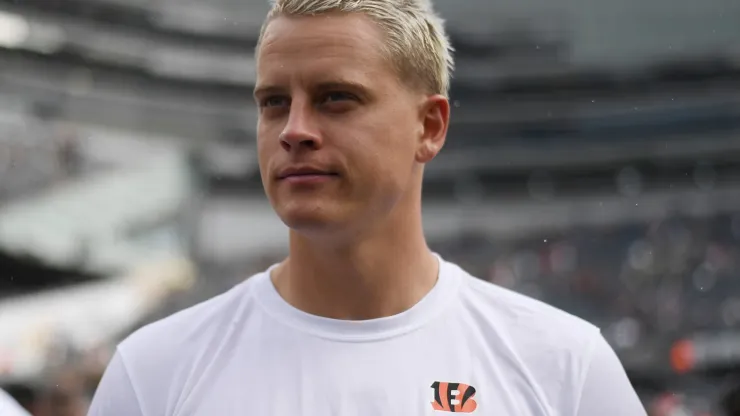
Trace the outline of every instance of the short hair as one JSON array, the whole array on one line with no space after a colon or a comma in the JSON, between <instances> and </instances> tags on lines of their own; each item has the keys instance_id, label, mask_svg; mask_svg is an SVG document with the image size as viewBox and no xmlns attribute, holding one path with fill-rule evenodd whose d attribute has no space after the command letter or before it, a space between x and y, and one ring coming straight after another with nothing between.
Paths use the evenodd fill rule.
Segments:
<instances>
[{"instance_id":1,"label":"short hair","mask_svg":"<svg viewBox=\"0 0 740 416\"><path fill-rule=\"evenodd\" d=\"M377 24L386 35L386 42L382 51L386 56L402 80L429 93L448 96L451 76L454 68L453 49L444 28L444 22L434 11L430 0L272 0L272 6L262 27L258 43L258 51L268 24L277 16L313 16L328 13L360 13L365 15Z\"/></svg>"}]
</instances>

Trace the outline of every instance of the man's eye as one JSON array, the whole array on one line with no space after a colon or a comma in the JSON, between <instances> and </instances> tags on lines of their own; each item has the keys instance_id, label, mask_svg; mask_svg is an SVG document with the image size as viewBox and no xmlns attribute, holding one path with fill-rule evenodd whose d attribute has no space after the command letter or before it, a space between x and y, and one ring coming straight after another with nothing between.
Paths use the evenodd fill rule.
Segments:
<instances>
[{"instance_id":1,"label":"man's eye","mask_svg":"<svg viewBox=\"0 0 740 416\"><path fill-rule=\"evenodd\" d=\"M350 93L344 92L331 92L326 94L322 98L322 102L325 103L339 102L343 101L352 100L356 99L354 95Z\"/></svg>"},{"instance_id":2,"label":"man's eye","mask_svg":"<svg viewBox=\"0 0 740 416\"><path fill-rule=\"evenodd\" d=\"M287 105L288 101L289 100L285 97L277 96L271 96L273 97L268 97L262 100L260 104L261 107L276 107L283 106Z\"/></svg>"}]
</instances>

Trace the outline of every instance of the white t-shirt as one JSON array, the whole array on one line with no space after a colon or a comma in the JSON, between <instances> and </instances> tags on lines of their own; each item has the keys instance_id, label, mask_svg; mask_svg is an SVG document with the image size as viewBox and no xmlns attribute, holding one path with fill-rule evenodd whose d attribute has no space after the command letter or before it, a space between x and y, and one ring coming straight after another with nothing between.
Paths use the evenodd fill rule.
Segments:
<instances>
[{"instance_id":1,"label":"white t-shirt","mask_svg":"<svg viewBox=\"0 0 740 416\"><path fill-rule=\"evenodd\" d=\"M441 260L439 280L430 293L411 309L391 317L359 322L335 320L309 315L289 305L276 291L267 271L250 278L227 293L140 329L119 345L93 400L89 416L209 416L214 415L305 416L404 416L441 415L453 410L480 415L511 416L641 416L647 415L616 356L596 327L578 318L540 302L472 277L455 265Z\"/></svg>"},{"instance_id":2,"label":"white t-shirt","mask_svg":"<svg viewBox=\"0 0 740 416\"><path fill-rule=\"evenodd\" d=\"M19 405L11 396L1 389L0 390L0 416L31 416L28 412Z\"/></svg>"}]
</instances>

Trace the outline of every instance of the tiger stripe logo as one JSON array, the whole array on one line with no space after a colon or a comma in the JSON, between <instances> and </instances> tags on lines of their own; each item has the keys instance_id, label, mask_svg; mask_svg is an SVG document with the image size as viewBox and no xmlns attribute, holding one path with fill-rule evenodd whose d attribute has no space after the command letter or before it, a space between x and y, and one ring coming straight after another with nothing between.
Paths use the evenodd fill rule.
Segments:
<instances>
[{"instance_id":1,"label":"tiger stripe logo","mask_svg":"<svg viewBox=\"0 0 740 416\"><path fill-rule=\"evenodd\" d=\"M436 381L431 386L434 391L434 400L432 404L433 409L437 411L465 413L471 413L475 411L477 407L477 403L474 399L477 390L472 386L460 383L454 383L442 382Z\"/></svg>"}]
</instances>

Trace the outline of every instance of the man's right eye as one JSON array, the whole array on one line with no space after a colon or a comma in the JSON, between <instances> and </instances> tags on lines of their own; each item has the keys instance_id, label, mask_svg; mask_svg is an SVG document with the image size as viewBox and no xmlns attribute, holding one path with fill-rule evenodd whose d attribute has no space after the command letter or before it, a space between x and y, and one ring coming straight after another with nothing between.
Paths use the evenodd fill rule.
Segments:
<instances>
[{"instance_id":1,"label":"man's right eye","mask_svg":"<svg viewBox=\"0 0 740 416\"><path fill-rule=\"evenodd\" d=\"M288 101L287 97L277 96L270 96L272 97L267 97L261 101L260 106L264 108L267 107L278 107L287 105Z\"/></svg>"}]
</instances>

